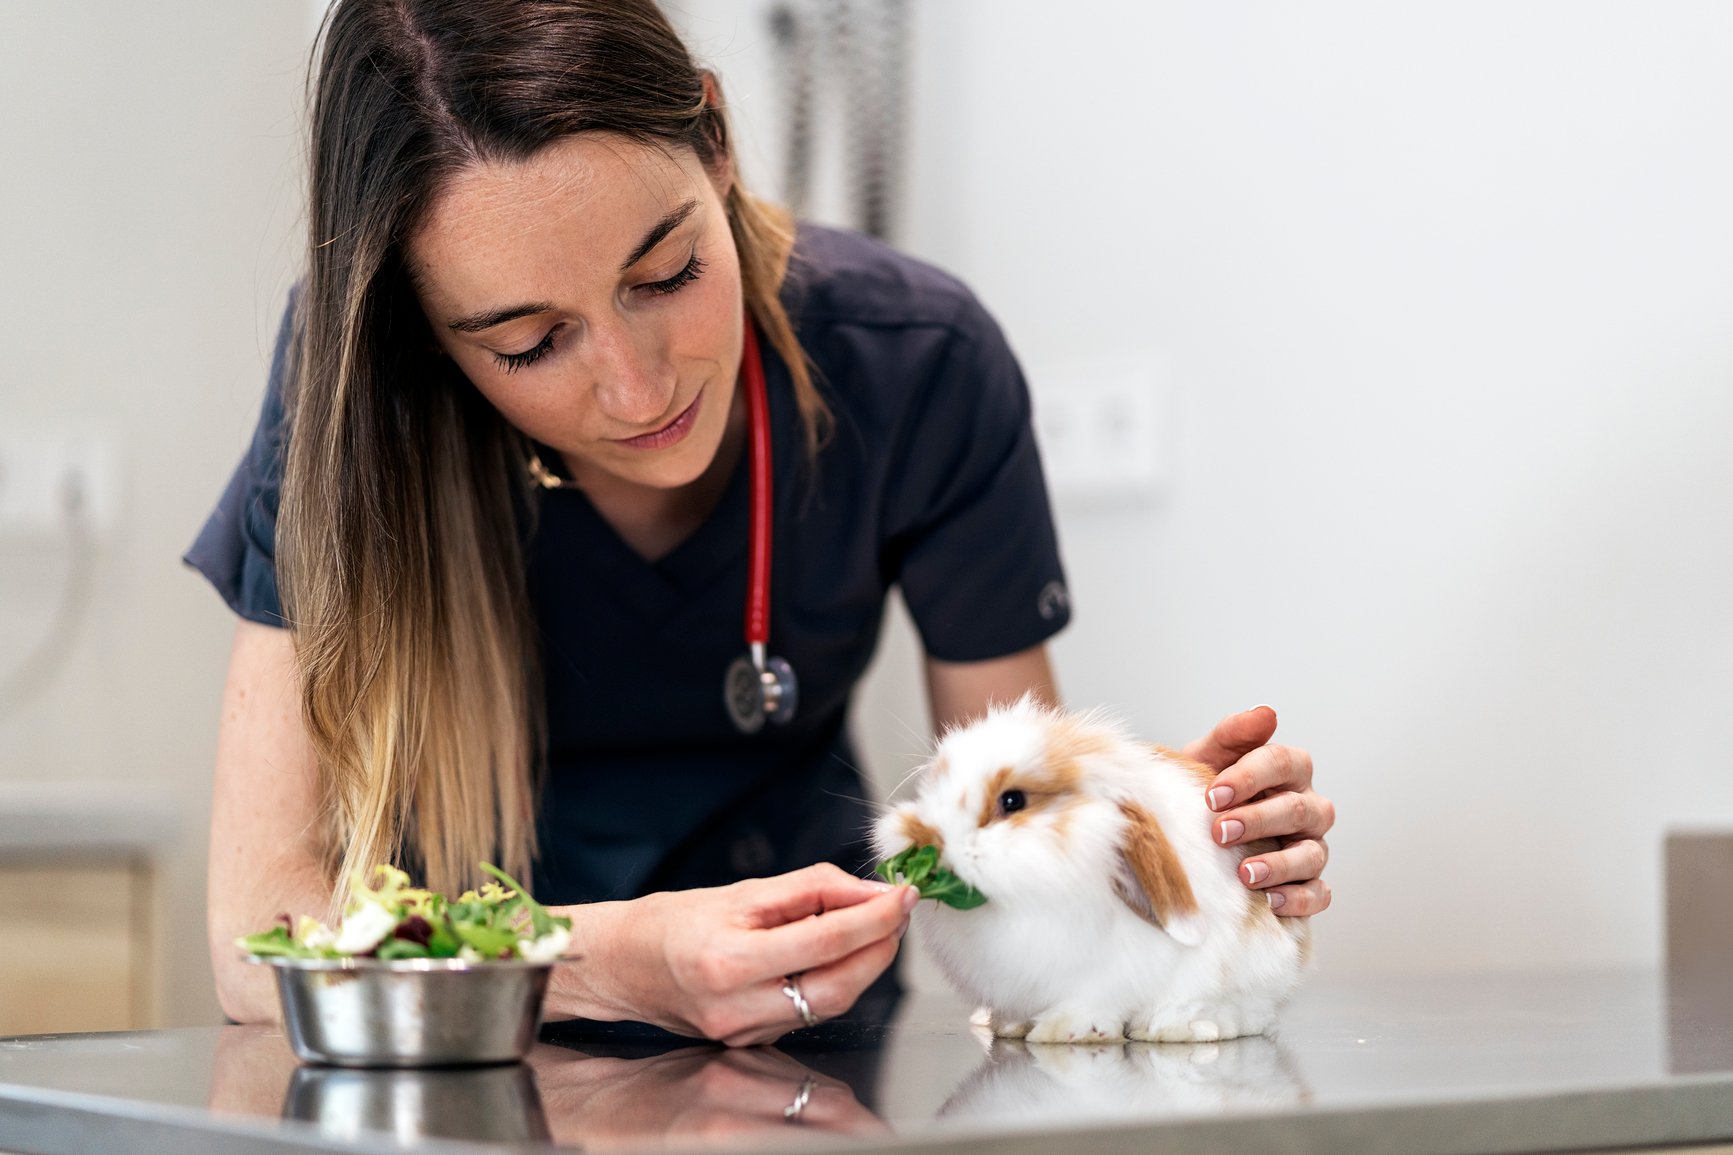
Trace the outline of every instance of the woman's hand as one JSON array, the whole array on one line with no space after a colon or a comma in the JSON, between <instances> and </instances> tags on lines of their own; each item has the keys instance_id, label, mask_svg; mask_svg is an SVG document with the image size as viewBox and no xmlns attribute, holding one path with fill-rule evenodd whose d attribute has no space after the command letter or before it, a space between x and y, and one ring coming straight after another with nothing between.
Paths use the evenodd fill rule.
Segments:
<instances>
[{"instance_id":1,"label":"woman's hand","mask_svg":"<svg viewBox=\"0 0 1733 1155\"><path fill-rule=\"evenodd\" d=\"M659 893L628 902L590 904L557 910L574 918L572 957L555 969L548 1002L550 1018L579 1016L607 1020L632 1019L739 1047L767 1043L804 1024L791 999L782 989L786 976L795 976L810 1009L821 1019L844 1013L893 960L918 895L913 889L859 879L828 863L770 878L748 880L723 887Z\"/></svg>"},{"instance_id":2,"label":"woman's hand","mask_svg":"<svg viewBox=\"0 0 1733 1155\"><path fill-rule=\"evenodd\" d=\"M1272 908L1281 916L1313 915L1327 908L1331 901L1330 886L1320 878L1329 855L1324 835L1335 823L1335 808L1329 799L1313 791L1311 755L1297 748L1268 744L1277 727L1276 711L1267 705L1225 717L1210 735L1185 748L1184 755L1217 769L1219 776L1205 794L1210 809L1219 813L1211 828L1218 844L1235 845L1259 839L1277 839L1280 849L1248 857L1240 867L1241 883L1266 892Z\"/></svg>"}]
</instances>

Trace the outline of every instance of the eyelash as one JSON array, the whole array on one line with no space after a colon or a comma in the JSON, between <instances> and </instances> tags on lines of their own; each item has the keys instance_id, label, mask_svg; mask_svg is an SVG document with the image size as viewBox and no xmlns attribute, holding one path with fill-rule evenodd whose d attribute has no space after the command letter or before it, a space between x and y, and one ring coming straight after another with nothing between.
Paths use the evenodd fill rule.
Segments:
<instances>
[{"instance_id":1,"label":"eyelash","mask_svg":"<svg viewBox=\"0 0 1733 1155\"><path fill-rule=\"evenodd\" d=\"M641 287L655 294L670 294L678 291L696 280L705 268L705 264L702 258L694 253L685 266L673 276L661 281L649 283Z\"/></svg>"},{"instance_id":2,"label":"eyelash","mask_svg":"<svg viewBox=\"0 0 1733 1155\"><path fill-rule=\"evenodd\" d=\"M685 266L673 276L661 281L647 283L640 287L652 293L663 295L675 293L695 281L705 269L705 262L695 252ZM510 373L533 364L552 350L554 335L558 330L557 326L532 348L516 353L495 353L495 358L505 372Z\"/></svg>"},{"instance_id":3,"label":"eyelash","mask_svg":"<svg viewBox=\"0 0 1733 1155\"><path fill-rule=\"evenodd\" d=\"M536 346L518 353L495 353L496 360L506 373L510 373L534 363L552 349L554 330L550 330Z\"/></svg>"}]
</instances>

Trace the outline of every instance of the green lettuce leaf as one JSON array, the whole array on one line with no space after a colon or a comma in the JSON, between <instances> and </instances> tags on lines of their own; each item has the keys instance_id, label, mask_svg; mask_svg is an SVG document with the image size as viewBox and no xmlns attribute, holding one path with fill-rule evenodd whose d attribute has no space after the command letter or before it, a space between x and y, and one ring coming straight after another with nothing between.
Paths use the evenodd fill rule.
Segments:
<instances>
[{"instance_id":1,"label":"green lettuce leaf","mask_svg":"<svg viewBox=\"0 0 1733 1155\"><path fill-rule=\"evenodd\" d=\"M411 958L452 958L468 946L487 960L518 957L520 944L543 937L558 927L571 930L571 918L556 915L530 897L516 881L492 864L482 863L481 868L498 880L450 901L438 893L410 886L406 873L382 864L369 875L357 870L345 916L370 905L384 908L396 922L394 930L369 954L383 960ZM328 945L334 933L312 918L304 916L293 934L284 924L260 933L235 939L239 947L259 957L329 958L343 957Z\"/></svg>"},{"instance_id":2,"label":"green lettuce leaf","mask_svg":"<svg viewBox=\"0 0 1733 1155\"><path fill-rule=\"evenodd\" d=\"M931 845L908 848L878 865L877 872L883 879L894 884L905 882L915 887L923 899L930 898L955 908L965 910L979 907L987 901L987 897L951 872L939 866L939 850Z\"/></svg>"},{"instance_id":3,"label":"green lettuce leaf","mask_svg":"<svg viewBox=\"0 0 1733 1155\"><path fill-rule=\"evenodd\" d=\"M318 953L295 940L285 926L277 925L267 931L239 938L235 941L245 951L259 957L283 957L306 958L318 957Z\"/></svg>"}]
</instances>

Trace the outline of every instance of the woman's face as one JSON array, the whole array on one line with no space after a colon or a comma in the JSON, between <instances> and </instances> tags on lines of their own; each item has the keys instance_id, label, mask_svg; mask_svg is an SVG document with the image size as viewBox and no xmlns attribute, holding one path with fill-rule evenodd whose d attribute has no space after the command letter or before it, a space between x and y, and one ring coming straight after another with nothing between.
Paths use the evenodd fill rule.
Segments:
<instances>
[{"instance_id":1,"label":"woman's face","mask_svg":"<svg viewBox=\"0 0 1733 1155\"><path fill-rule=\"evenodd\" d=\"M590 133L562 139L519 164L473 164L450 181L407 246L417 293L436 340L486 398L519 430L559 452L578 483L587 485L612 479L663 490L691 483L716 456L732 405L744 333L739 263L724 206L727 176L709 172L690 149L649 147L614 135Z\"/></svg>"}]
</instances>

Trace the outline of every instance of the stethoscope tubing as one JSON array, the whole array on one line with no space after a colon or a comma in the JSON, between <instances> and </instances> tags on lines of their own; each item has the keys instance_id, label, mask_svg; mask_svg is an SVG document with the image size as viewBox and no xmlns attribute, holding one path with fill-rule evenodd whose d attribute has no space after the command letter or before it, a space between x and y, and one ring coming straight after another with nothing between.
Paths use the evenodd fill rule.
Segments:
<instances>
[{"instance_id":1,"label":"stethoscope tubing","mask_svg":"<svg viewBox=\"0 0 1733 1155\"><path fill-rule=\"evenodd\" d=\"M768 654L773 511L771 431L761 352L750 312L745 314L739 387L745 391L749 423L748 445L750 490L748 577L743 631L748 652L730 665L724 680L724 700L735 727L745 734L756 733L767 720L783 726L792 720L798 704L798 679L788 661Z\"/></svg>"},{"instance_id":2,"label":"stethoscope tubing","mask_svg":"<svg viewBox=\"0 0 1733 1155\"><path fill-rule=\"evenodd\" d=\"M760 351L754 326L749 313L745 318L741 377L746 393L749 420L750 508L748 582L744 627L745 640L749 648L766 646L769 639L770 571L772 553L772 453L767 395Z\"/></svg>"}]
</instances>

